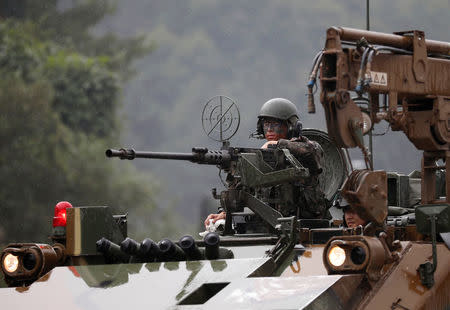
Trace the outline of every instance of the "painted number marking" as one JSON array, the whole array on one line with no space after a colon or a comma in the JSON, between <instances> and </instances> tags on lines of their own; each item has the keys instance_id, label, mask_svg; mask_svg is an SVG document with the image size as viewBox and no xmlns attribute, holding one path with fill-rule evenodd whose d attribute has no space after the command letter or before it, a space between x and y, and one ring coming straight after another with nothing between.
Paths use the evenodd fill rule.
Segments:
<instances>
[{"instance_id":1,"label":"painted number marking","mask_svg":"<svg viewBox=\"0 0 450 310\"><path fill-rule=\"evenodd\" d=\"M384 86L388 86L387 79L387 73L383 72L376 72L372 71L371 74L371 80L372 80L371 84L374 85Z\"/></svg>"}]
</instances>

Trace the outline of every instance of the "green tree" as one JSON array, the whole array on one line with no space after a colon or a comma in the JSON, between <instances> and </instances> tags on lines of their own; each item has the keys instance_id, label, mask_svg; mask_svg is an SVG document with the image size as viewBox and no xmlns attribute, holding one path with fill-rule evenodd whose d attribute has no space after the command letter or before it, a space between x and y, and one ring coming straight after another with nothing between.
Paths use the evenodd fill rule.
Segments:
<instances>
[{"instance_id":1,"label":"green tree","mask_svg":"<svg viewBox=\"0 0 450 310\"><path fill-rule=\"evenodd\" d=\"M93 28L104 19L116 13L115 1L109 0L74 0L70 1L50 0L5 0L0 2L0 17L31 22L34 27L34 36L42 41L52 41L59 45L87 56L108 56L107 67L120 74L123 79L129 79L134 72L132 65L133 61L147 54L156 46L147 40L144 35L137 35L129 37L121 37L111 32L100 34L94 34Z\"/></svg>"},{"instance_id":2,"label":"green tree","mask_svg":"<svg viewBox=\"0 0 450 310\"><path fill-rule=\"evenodd\" d=\"M82 45L75 43L83 38L59 31L61 36L56 39L51 39L52 26L45 22L49 15L68 13L55 8L58 1L42 1L42 5L47 5L46 10L29 11L37 2L17 1L24 6L10 12L19 12L0 23L0 73L3 77L0 83L0 150L3 154L0 158L0 208L2 212L0 219L0 244L15 241L45 241L50 232L53 206L60 200L68 200L76 206L87 205L109 205L121 213L154 209L153 194L155 187L149 177L140 173L129 163L109 161L104 157L104 150L119 142L120 123L118 119L120 91L120 86L128 73L134 56L122 62L117 54L92 50L82 53ZM93 21L79 24L85 28L85 39L94 45L98 43L94 37L88 36L88 29L101 19L99 14ZM80 6L71 8L71 12L81 18L80 7L95 4L91 1L82 1ZM134 233L146 223L141 216L141 221L129 232ZM136 48L141 44L137 38L132 38ZM130 41L117 39L121 43Z\"/></svg>"},{"instance_id":3,"label":"green tree","mask_svg":"<svg viewBox=\"0 0 450 310\"><path fill-rule=\"evenodd\" d=\"M118 122L117 118L119 87L117 75L106 67L107 61L98 58L81 56L82 55L72 53L60 52L55 55L48 57L45 67L44 75L50 80L55 91L53 106L54 110L58 112L61 118L62 122L75 131L80 131L86 134L104 138L117 136Z\"/></svg>"},{"instance_id":4,"label":"green tree","mask_svg":"<svg viewBox=\"0 0 450 310\"><path fill-rule=\"evenodd\" d=\"M0 174L3 178L0 182L0 206L2 213L0 220L0 243L15 240L44 241L50 232L52 209L58 200L68 200L77 206L84 205L107 205L115 207L116 213L134 209L138 206L149 211L153 208L152 191L144 184L150 184L149 179L139 173L130 165L117 165L112 161L106 161L103 154L107 144L104 140L74 132L63 124L57 112L52 109L51 103L53 91L49 82L36 82L28 85L16 77L0 81L0 150L3 154L0 158Z\"/></svg>"},{"instance_id":5,"label":"green tree","mask_svg":"<svg viewBox=\"0 0 450 310\"><path fill-rule=\"evenodd\" d=\"M110 138L118 136L119 123L117 117L119 106L118 102L120 90L119 83L120 81L116 72L108 68L109 58L105 56L99 57L88 57L62 48L52 42L40 41L33 37L33 28L30 23L23 24L12 21L0 25L0 65L6 76L13 75L29 83L44 78L49 81L54 91L52 102L53 109L58 112L64 124L73 130L102 138Z\"/></svg>"},{"instance_id":6,"label":"green tree","mask_svg":"<svg viewBox=\"0 0 450 310\"><path fill-rule=\"evenodd\" d=\"M54 146L67 144L69 131L60 125L57 114L51 110L52 91L50 84L43 82L39 82L27 85L18 78L1 79L0 84L0 138L2 142L0 148L2 155L0 159L0 173L2 177L0 187L0 206L2 210L2 216L0 220L0 240L16 240L27 236L31 236L37 227L42 227L45 212L42 208L47 196L54 196L52 192L57 191L62 184L60 178L67 169L59 155L61 149ZM42 237L43 231L38 231L36 237Z\"/></svg>"}]
</instances>

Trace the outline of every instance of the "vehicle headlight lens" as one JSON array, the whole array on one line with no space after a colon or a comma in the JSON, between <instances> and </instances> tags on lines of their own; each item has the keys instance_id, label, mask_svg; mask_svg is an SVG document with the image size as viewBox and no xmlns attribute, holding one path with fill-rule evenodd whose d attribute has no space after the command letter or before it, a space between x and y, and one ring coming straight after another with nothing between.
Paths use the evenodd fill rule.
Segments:
<instances>
[{"instance_id":1,"label":"vehicle headlight lens","mask_svg":"<svg viewBox=\"0 0 450 310\"><path fill-rule=\"evenodd\" d=\"M346 256L344 249L338 246L333 246L330 250L328 254L328 260L332 265L336 267L340 266L345 262Z\"/></svg>"},{"instance_id":2,"label":"vehicle headlight lens","mask_svg":"<svg viewBox=\"0 0 450 310\"><path fill-rule=\"evenodd\" d=\"M12 254L7 254L4 258L3 260L3 264L4 268L7 272L12 273L16 271L18 267L19 261L18 262L18 257Z\"/></svg>"}]
</instances>

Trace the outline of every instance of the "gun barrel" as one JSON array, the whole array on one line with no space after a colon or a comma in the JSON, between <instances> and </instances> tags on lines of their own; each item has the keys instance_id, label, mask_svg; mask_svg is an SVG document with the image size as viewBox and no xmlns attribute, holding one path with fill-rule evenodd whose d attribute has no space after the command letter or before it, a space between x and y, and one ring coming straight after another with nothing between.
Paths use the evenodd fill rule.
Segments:
<instances>
[{"instance_id":1,"label":"gun barrel","mask_svg":"<svg viewBox=\"0 0 450 310\"><path fill-rule=\"evenodd\" d=\"M136 151L132 149L122 149L117 150L113 149L108 149L105 153L107 157L118 157L121 159L127 159L131 160L135 158L145 158L164 159L181 160L185 160L194 161L194 154L190 153L183 153L161 152L148 152Z\"/></svg>"},{"instance_id":2,"label":"gun barrel","mask_svg":"<svg viewBox=\"0 0 450 310\"><path fill-rule=\"evenodd\" d=\"M157 152L150 152L136 151L133 149L126 149L122 148L118 150L112 149L108 149L105 153L107 157L118 157L121 159L125 159L132 160L136 158L162 159L179 160L185 160L200 164L213 165L219 165L223 168L227 168L232 158L232 156L228 150L210 151L206 148L202 147L192 147L192 153Z\"/></svg>"}]
</instances>

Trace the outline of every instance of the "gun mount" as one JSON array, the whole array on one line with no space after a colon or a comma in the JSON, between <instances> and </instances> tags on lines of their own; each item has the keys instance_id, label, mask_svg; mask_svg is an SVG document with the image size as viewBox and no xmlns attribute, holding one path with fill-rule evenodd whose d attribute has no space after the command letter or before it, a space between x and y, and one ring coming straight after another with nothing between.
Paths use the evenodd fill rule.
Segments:
<instances>
[{"instance_id":1,"label":"gun mount","mask_svg":"<svg viewBox=\"0 0 450 310\"><path fill-rule=\"evenodd\" d=\"M110 149L106 151L106 156L110 158L114 157L131 160L136 158L182 160L204 165L214 165L228 174L225 179L226 190L219 193L213 188L213 196L220 201L221 208L228 213L225 227L225 234L233 234L232 225L232 214L241 214L244 208L247 207L256 214L273 229L276 230L279 218L292 215L272 208L276 205L287 206L296 204L295 197L298 184L310 177L309 170L303 166L287 149L270 148L266 149L237 147L224 145L221 149L212 151L202 147L193 147L191 153L145 152L122 148L118 150ZM347 165L341 150L332 145L326 133L313 129L303 129L303 135L320 144L325 152L324 171L320 176L320 186L329 201L333 200L345 177ZM263 189L271 187L269 198L268 191Z\"/></svg>"},{"instance_id":2,"label":"gun mount","mask_svg":"<svg viewBox=\"0 0 450 310\"><path fill-rule=\"evenodd\" d=\"M215 165L226 172L227 189L218 196L224 210L232 212L240 210L244 204L249 207L264 220L274 228L278 225L277 219L283 217L281 213L273 209L269 204L254 197L253 193L256 189L283 184L289 184L309 177L309 170L302 166L299 161L286 150L274 149L259 149L235 147L214 151L210 151L206 148L200 147L194 147L190 153L142 152L123 148L119 150L109 149L105 152L107 157L117 157L121 159L149 158L177 160L185 160L204 165ZM226 226L226 232L231 233L231 221Z\"/></svg>"}]
</instances>

